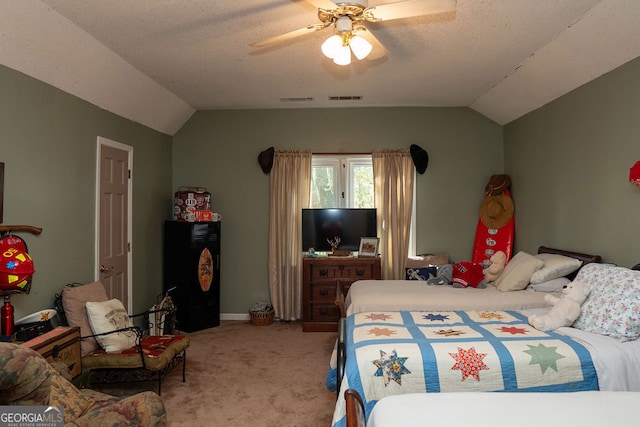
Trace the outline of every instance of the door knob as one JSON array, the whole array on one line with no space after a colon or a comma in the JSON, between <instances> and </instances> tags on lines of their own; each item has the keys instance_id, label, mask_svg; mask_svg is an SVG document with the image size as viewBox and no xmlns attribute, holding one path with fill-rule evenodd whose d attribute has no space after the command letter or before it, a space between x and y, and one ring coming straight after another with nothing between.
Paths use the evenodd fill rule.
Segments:
<instances>
[{"instance_id":1,"label":"door knob","mask_svg":"<svg viewBox=\"0 0 640 427\"><path fill-rule=\"evenodd\" d=\"M113 266L111 267L107 267L103 265L102 264L99 268L99 271L102 273L106 273L110 272L113 268Z\"/></svg>"}]
</instances>

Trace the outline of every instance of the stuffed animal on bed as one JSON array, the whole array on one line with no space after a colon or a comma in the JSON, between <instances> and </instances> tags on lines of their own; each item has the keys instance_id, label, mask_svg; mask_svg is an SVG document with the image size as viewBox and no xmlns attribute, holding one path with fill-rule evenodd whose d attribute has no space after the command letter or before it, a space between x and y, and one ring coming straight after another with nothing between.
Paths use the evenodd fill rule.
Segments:
<instances>
[{"instance_id":1,"label":"stuffed animal on bed","mask_svg":"<svg viewBox=\"0 0 640 427\"><path fill-rule=\"evenodd\" d=\"M435 277L431 277L426 281L430 285L451 285L452 281L452 264L446 264L442 265L437 265L437 272Z\"/></svg>"},{"instance_id":2,"label":"stuffed animal on bed","mask_svg":"<svg viewBox=\"0 0 640 427\"><path fill-rule=\"evenodd\" d=\"M566 326L571 326L581 313L581 304L586 300L591 290L584 284L574 280L563 289L561 299L550 294L545 294L545 301L554 305L547 314L541 315L533 315L528 318L529 324L535 328L542 331L551 331Z\"/></svg>"},{"instance_id":3,"label":"stuffed animal on bed","mask_svg":"<svg viewBox=\"0 0 640 427\"><path fill-rule=\"evenodd\" d=\"M462 261L460 262L452 263L452 286L455 288L465 288L469 287L478 288L485 288L486 286L483 273L483 268L481 264L469 261Z\"/></svg>"},{"instance_id":4,"label":"stuffed animal on bed","mask_svg":"<svg viewBox=\"0 0 640 427\"><path fill-rule=\"evenodd\" d=\"M485 282L494 282L498 278L505 268L507 260L506 254L502 251L498 251L490 257L490 265L483 269L484 279L485 277Z\"/></svg>"}]
</instances>

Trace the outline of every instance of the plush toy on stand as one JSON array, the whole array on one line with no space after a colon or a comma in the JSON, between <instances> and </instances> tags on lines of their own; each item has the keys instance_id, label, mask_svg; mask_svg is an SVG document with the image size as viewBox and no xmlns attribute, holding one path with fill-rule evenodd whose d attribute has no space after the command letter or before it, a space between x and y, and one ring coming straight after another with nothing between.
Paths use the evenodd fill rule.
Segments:
<instances>
[{"instance_id":1,"label":"plush toy on stand","mask_svg":"<svg viewBox=\"0 0 640 427\"><path fill-rule=\"evenodd\" d=\"M535 328L542 331L551 331L566 326L571 326L581 313L581 306L590 293L590 289L584 283L573 281L563 289L561 299L550 294L545 294L545 301L554 305L547 314L541 315L533 315L528 318L529 324Z\"/></svg>"}]
</instances>

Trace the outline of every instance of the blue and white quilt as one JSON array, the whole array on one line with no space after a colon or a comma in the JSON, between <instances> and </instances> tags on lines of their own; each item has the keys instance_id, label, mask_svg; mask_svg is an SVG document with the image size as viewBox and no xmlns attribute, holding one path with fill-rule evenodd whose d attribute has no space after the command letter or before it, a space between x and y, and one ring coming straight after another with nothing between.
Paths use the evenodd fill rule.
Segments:
<instances>
[{"instance_id":1,"label":"blue and white quilt","mask_svg":"<svg viewBox=\"0 0 640 427\"><path fill-rule=\"evenodd\" d=\"M336 427L346 425L344 392L348 387L357 390L363 398L367 417L379 399L389 395L430 392L491 392L508 391L531 392L556 392L598 390L598 379L590 354L584 346L569 337L553 332L541 332L529 325L525 316L515 311L387 311L358 313L347 317L345 340L346 346L346 365L332 425Z\"/></svg>"}]
</instances>

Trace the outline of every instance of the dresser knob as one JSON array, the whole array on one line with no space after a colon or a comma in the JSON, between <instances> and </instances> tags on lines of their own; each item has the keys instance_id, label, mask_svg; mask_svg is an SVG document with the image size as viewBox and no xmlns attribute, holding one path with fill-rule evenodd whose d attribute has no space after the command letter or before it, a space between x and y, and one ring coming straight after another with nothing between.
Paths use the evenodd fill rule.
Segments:
<instances>
[{"instance_id":1,"label":"dresser knob","mask_svg":"<svg viewBox=\"0 0 640 427\"><path fill-rule=\"evenodd\" d=\"M319 292L321 296L327 296L328 294L328 290L326 289L321 289L320 292Z\"/></svg>"},{"instance_id":2,"label":"dresser knob","mask_svg":"<svg viewBox=\"0 0 640 427\"><path fill-rule=\"evenodd\" d=\"M319 310L320 314L320 315L325 316L328 314L328 310L326 308L322 308Z\"/></svg>"},{"instance_id":3,"label":"dresser knob","mask_svg":"<svg viewBox=\"0 0 640 427\"><path fill-rule=\"evenodd\" d=\"M326 268L322 268L321 270L320 268L320 276L326 277L328 274L328 270Z\"/></svg>"},{"instance_id":4,"label":"dresser knob","mask_svg":"<svg viewBox=\"0 0 640 427\"><path fill-rule=\"evenodd\" d=\"M356 274L359 278L360 277L364 276L364 269L358 269L356 270Z\"/></svg>"}]
</instances>

